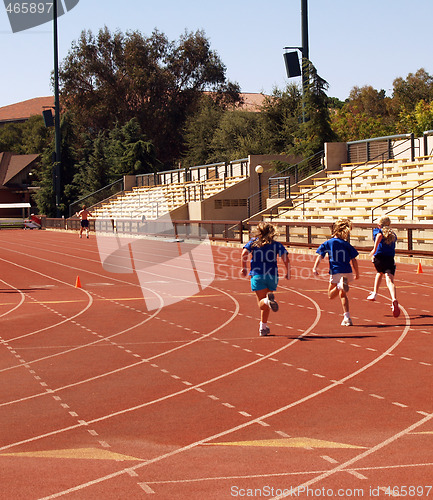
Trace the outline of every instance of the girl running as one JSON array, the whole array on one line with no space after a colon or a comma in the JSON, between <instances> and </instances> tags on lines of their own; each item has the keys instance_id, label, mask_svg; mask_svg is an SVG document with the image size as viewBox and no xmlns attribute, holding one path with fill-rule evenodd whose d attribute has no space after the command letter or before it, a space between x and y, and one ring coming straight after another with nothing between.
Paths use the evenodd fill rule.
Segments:
<instances>
[{"instance_id":1,"label":"girl running","mask_svg":"<svg viewBox=\"0 0 433 500\"><path fill-rule=\"evenodd\" d=\"M349 219L341 218L334 223L332 231L332 238L326 241L320 245L316 252L318 254L313 267L313 274L318 275L317 269L320 263L327 254L329 258L329 268L330 278L328 292L328 298L333 299L339 294L344 315L341 326L352 326L353 324L350 316L349 307L349 301L347 295L349 288L348 283L354 279L359 279L358 263L356 259L358 252L348 241L352 225ZM353 276L352 267L355 272L355 276Z\"/></svg>"},{"instance_id":2,"label":"girl running","mask_svg":"<svg viewBox=\"0 0 433 500\"><path fill-rule=\"evenodd\" d=\"M373 229L374 246L370 254L372 261L377 272L375 278L373 290L366 299L374 302L377 295L383 275L385 274L386 284L390 293L392 304L391 308L394 317L400 316L400 310L396 295L396 287L394 281L396 267L395 262L395 249L397 237L393 230L390 228L391 223L390 218L385 216L380 219L377 227Z\"/></svg>"},{"instance_id":3,"label":"girl running","mask_svg":"<svg viewBox=\"0 0 433 500\"><path fill-rule=\"evenodd\" d=\"M281 258L286 270L285 278L290 280L290 271L289 267L290 263L288 253L284 246L280 242L273 240L276 236L276 230L274 226L267 222L260 222L253 237L244 247L241 254L242 276L247 276L247 269L248 253L252 254L249 274L251 277L251 289L255 292L261 316L259 331L259 336L266 336L270 334L270 329L267 323L270 311L277 312L279 307L275 299L274 293L277 289L278 277L277 256Z\"/></svg>"}]
</instances>

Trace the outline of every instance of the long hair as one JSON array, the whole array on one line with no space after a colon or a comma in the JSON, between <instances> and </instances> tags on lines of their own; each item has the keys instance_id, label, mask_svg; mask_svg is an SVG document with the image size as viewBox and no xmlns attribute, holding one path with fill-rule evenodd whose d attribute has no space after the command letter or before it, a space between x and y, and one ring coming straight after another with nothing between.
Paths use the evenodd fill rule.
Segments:
<instances>
[{"instance_id":1,"label":"long hair","mask_svg":"<svg viewBox=\"0 0 433 500\"><path fill-rule=\"evenodd\" d=\"M254 247L261 247L272 242L277 234L276 229L271 223L267 222L260 222L257 227L254 233L255 240L252 245Z\"/></svg>"},{"instance_id":2,"label":"long hair","mask_svg":"<svg viewBox=\"0 0 433 500\"><path fill-rule=\"evenodd\" d=\"M385 243L389 245L396 241L397 237L393 230L392 230L390 226L391 224L390 218L386 216L380 218L379 222L379 226L381 229L383 237Z\"/></svg>"},{"instance_id":3,"label":"long hair","mask_svg":"<svg viewBox=\"0 0 433 500\"><path fill-rule=\"evenodd\" d=\"M352 224L350 220L346 218L339 218L333 225L332 232L332 236L335 237L345 240L348 240L352 226Z\"/></svg>"}]
</instances>

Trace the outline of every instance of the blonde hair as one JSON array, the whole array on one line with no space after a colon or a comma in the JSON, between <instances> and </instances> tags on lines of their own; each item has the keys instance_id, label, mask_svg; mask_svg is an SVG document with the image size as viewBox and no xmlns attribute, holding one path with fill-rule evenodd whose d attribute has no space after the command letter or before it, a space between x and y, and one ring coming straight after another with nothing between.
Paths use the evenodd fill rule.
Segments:
<instances>
[{"instance_id":1,"label":"blonde hair","mask_svg":"<svg viewBox=\"0 0 433 500\"><path fill-rule=\"evenodd\" d=\"M391 224L390 218L386 216L379 218L379 227L381 228L384 241L388 245L393 243L397 238L396 234L393 231L390 226Z\"/></svg>"},{"instance_id":2,"label":"blonde hair","mask_svg":"<svg viewBox=\"0 0 433 500\"><path fill-rule=\"evenodd\" d=\"M261 247L272 242L277 235L276 229L271 223L267 222L260 222L258 225L254 234L255 240L252 246L255 247Z\"/></svg>"},{"instance_id":3,"label":"blonde hair","mask_svg":"<svg viewBox=\"0 0 433 500\"><path fill-rule=\"evenodd\" d=\"M333 225L332 232L332 236L335 237L345 240L348 240L352 226L352 224L350 220L346 218L339 218Z\"/></svg>"}]
</instances>

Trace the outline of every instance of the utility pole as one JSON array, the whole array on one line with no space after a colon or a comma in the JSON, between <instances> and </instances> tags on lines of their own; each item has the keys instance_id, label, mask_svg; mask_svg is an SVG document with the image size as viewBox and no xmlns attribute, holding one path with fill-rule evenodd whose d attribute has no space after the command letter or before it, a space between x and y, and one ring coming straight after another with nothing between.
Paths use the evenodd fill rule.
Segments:
<instances>
[{"instance_id":1,"label":"utility pole","mask_svg":"<svg viewBox=\"0 0 433 500\"><path fill-rule=\"evenodd\" d=\"M301 16L302 38L302 45L301 49L302 59L302 79L303 89L304 95L308 85L309 81L309 77L308 72L305 67L304 61L309 61L309 48L308 25L308 0L301 0Z\"/></svg>"},{"instance_id":2,"label":"utility pole","mask_svg":"<svg viewBox=\"0 0 433 500\"><path fill-rule=\"evenodd\" d=\"M284 47L284 50L295 49L300 51L302 57L301 66L299 65L299 61L297 53L293 52L283 54L285 60L287 75L289 78L298 76L302 76L303 105L302 120L305 124L307 118L305 114L305 104L304 100L309 84L309 67L308 60L309 62L308 19L308 0L301 0L301 11L302 47Z\"/></svg>"},{"instance_id":3,"label":"utility pole","mask_svg":"<svg viewBox=\"0 0 433 500\"><path fill-rule=\"evenodd\" d=\"M57 17L58 13L57 4L58 0L54 0L53 5L53 26L54 48L54 94L55 99L54 102L55 114L54 118L55 136L55 145L54 164L53 168L54 174L54 185L56 209L56 215L57 219L61 216L60 212L61 190L61 143L60 120L59 88L58 56L58 40Z\"/></svg>"}]
</instances>

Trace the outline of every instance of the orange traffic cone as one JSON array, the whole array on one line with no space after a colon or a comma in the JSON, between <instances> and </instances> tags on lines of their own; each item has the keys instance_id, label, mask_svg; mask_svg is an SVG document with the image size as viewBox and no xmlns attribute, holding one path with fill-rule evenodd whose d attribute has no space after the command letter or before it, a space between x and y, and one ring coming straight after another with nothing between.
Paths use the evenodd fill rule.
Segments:
<instances>
[{"instance_id":1,"label":"orange traffic cone","mask_svg":"<svg viewBox=\"0 0 433 500\"><path fill-rule=\"evenodd\" d=\"M82 288L79 276L77 276L76 281L75 287L78 288Z\"/></svg>"},{"instance_id":2,"label":"orange traffic cone","mask_svg":"<svg viewBox=\"0 0 433 500\"><path fill-rule=\"evenodd\" d=\"M422 266L420 261L418 264L417 270L417 274L423 273L423 271Z\"/></svg>"}]
</instances>

